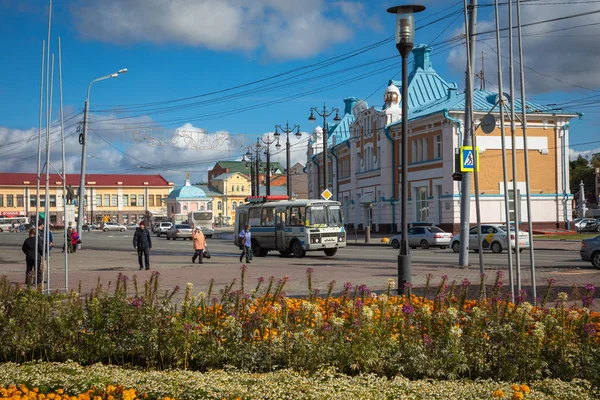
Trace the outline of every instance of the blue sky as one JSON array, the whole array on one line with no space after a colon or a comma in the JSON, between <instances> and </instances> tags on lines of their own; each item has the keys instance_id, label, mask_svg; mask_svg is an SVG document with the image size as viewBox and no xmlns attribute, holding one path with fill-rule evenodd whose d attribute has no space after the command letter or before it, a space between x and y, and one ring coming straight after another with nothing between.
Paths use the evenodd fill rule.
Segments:
<instances>
[{"instance_id":1,"label":"blue sky","mask_svg":"<svg viewBox=\"0 0 600 400\"><path fill-rule=\"evenodd\" d=\"M384 42L394 34L394 17L386 12L388 1L262 0L96 0L53 1L51 52L57 54L57 37L62 41L63 87L66 122L67 172L79 172L80 150L75 129L81 118L87 86L94 79L127 67L129 73L92 85L88 173L160 173L179 184L188 170L196 182L205 178L206 172L219 159L237 159L257 137L274 131L274 124L299 124L304 135L293 147L293 161L305 160L306 140L314 128L307 120L311 106L343 107L342 98L355 95L373 105L381 105L385 82L400 75L400 61L392 39ZM600 1L523 0L523 24L583 13L590 15L523 28L528 99L544 104L565 103L563 107L586 114L581 121L573 121L571 135L572 151L587 154L600 147L596 130L599 121L596 102L600 97L600 50L597 44L600 33L600 14L590 14L600 8ZM47 36L48 0L0 0L0 44L4 58L0 68L0 171L35 171L39 101L41 43ZM433 44L432 64L440 75L464 88L464 52L457 38L463 30L462 1L423 1L428 9L416 17L416 43ZM481 34L476 51L485 51L486 88L496 88L495 37ZM492 1L480 1L478 31L494 29ZM58 120L58 76L56 71L52 115L54 125ZM52 146L52 163L59 168L59 146ZM507 6L501 6L501 27L506 26ZM52 140L58 139L59 130L52 130ZM275 154L274 159L284 162L283 154ZM259 83L242 86L266 78L272 78ZM502 52L507 54L505 37Z\"/></svg>"}]
</instances>

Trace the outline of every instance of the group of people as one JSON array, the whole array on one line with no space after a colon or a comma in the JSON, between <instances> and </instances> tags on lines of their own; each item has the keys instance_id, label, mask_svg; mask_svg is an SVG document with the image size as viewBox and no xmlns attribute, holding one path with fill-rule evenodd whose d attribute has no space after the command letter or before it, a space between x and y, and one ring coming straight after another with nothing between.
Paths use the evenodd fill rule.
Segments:
<instances>
[{"instance_id":1,"label":"group of people","mask_svg":"<svg viewBox=\"0 0 600 400\"><path fill-rule=\"evenodd\" d=\"M37 242L36 239L36 228L30 228L28 237L24 242L22 246L22 250L26 257L26 278L25 282L28 284L38 283L42 283L44 264L43 260L45 243L46 243L46 233L44 229L44 220L38 220L37 237ZM48 253L53 247L53 236L51 231L48 231ZM36 263L36 257L37 259L37 266Z\"/></svg>"}]
</instances>

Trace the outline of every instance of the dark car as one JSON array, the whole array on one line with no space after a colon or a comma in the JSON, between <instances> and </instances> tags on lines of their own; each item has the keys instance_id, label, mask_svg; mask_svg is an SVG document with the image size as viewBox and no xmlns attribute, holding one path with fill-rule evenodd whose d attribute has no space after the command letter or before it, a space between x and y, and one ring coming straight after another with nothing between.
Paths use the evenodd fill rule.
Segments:
<instances>
[{"instance_id":1,"label":"dark car","mask_svg":"<svg viewBox=\"0 0 600 400\"><path fill-rule=\"evenodd\" d=\"M581 243L580 254L582 261L590 261L595 268L600 268L600 235L592 238L587 239L583 239Z\"/></svg>"}]
</instances>

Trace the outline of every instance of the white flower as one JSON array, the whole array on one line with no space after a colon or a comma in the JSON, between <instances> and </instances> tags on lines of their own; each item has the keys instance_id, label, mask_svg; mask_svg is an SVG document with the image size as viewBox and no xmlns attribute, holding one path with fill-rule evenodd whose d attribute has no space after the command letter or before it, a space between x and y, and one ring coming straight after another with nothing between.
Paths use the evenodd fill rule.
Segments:
<instances>
[{"instance_id":1,"label":"white flower","mask_svg":"<svg viewBox=\"0 0 600 400\"><path fill-rule=\"evenodd\" d=\"M331 318L331 324L334 326L339 327L344 325L344 321L342 318L335 316Z\"/></svg>"},{"instance_id":2,"label":"white flower","mask_svg":"<svg viewBox=\"0 0 600 400\"><path fill-rule=\"evenodd\" d=\"M453 307L449 307L446 311L446 312L450 318L455 319L458 317L458 311L457 309Z\"/></svg>"},{"instance_id":3,"label":"white flower","mask_svg":"<svg viewBox=\"0 0 600 400\"><path fill-rule=\"evenodd\" d=\"M395 281L391 278L389 278L387 282L388 282L388 288L392 288L396 286L396 285Z\"/></svg>"},{"instance_id":4,"label":"white flower","mask_svg":"<svg viewBox=\"0 0 600 400\"><path fill-rule=\"evenodd\" d=\"M364 306L362 312L366 319L371 320L373 316L373 310L368 306Z\"/></svg>"},{"instance_id":5,"label":"white flower","mask_svg":"<svg viewBox=\"0 0 600 400\"><path fill-rule=\"evenodd\" d=\"M543 323L538 321L539 322L535 322L534 327L532 331L533 336L537 338L541 341L542 340L544 339L545 335L545 327Z\"/></svg>"},{"instance_id":6,"label":"white flower","mask_svg":"<svg viewBox=\"0 0 600 400\"><path fill-rule=\"evenodd\" d=\"M566 302L568 299L568 294L565 292L562 292L558 293L558 299L564 302Z\"/></svg>"},{"instance_id":7,"label":"white flower","mask_svg":"<svg viewBox=\"0 0 600 400\"><path fill-rule=\"evenodd\" d=\"M463 332L461 328L457 325L453 325L450 329L450 335L452 336L459 337L461 336Z\"/></svg>"},{"instance_id":8,"label":"white flower","mask_svg":"<svg viewBox=\"0 0 600 400\"><path fill-rule=\"evenodd\" d=\"M524 302L520 304L519 304L518 308L522 311L526 313L528 313L532 310L533 306L528 302Z\"/></svg>"},{"instance_id":9,"label":"white flower","mask_svg":"<svg viewBox=\"0 0 600 400\"><path fill-rule=\"evenodd\" d=\"M388 300L389 300L387 295L386 294L382 294L380 295L379 296L379 301L384 304L388 302Z\"/></svg>"},{"instance_id":10,"label":"white flower","mask_svg":"<svg viewBox=\"0 0 600 400\"><path fill-rule=\"evenodd\" d=\"M431 309L429 305L423 305L421 309L423 314L426 316L430 316L431 314Z\"/></svg>"}]
</instances>

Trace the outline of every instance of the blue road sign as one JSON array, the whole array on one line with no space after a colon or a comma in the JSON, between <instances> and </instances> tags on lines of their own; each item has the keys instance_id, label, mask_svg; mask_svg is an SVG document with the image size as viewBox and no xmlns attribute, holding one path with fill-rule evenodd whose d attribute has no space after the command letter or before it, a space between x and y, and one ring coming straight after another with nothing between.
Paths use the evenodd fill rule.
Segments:
<instances>
[{"instance_id":1,"label":"blue road sign","mask_svg":"<svg viewBox=\"0 0 600 400\"><path fill-rule=\"evenodd\" d=\"M461 146L460 149L461 161L460 168L461 172L474 172L476 165L478 173L480 169L479 166L479 149L475 148L474 150L472 146Z\"/></svg>"}]
</instances>

